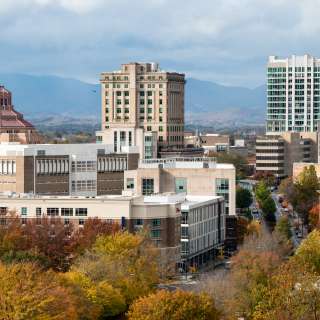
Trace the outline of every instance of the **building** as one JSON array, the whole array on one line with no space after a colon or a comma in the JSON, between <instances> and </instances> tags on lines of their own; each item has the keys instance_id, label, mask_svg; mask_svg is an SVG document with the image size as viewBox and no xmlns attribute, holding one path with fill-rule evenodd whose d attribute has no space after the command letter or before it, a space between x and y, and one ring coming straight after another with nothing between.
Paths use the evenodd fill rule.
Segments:
<instances>
[{"instance_id":1,"label":"building","mask_svg":"<svg viewBox=\"0 0 320 320\"><path fill-rule=\"evenodd\" d=\"M113 153L113 146L98 144L41 144L33 145L11 144L0 144L0 192L33 193L41 195L61 195L84 196L94 196L106 194L121 194L123 187L124 170L137 168L139 155L135 153Z\"/></svg>"},{"instance_id":2,"label":"building","mask_svg":"<svg viewBox=\"0 0 320 320\"><path fill-rule=\"evenodd\" d=\"M100 132L97 132L97 141L109 144L111 140L117 149L122 146L143 146L146 142L145 136L154 133L156 137L156 142L152 145L159 151L165 148L170 149L179 149L183 148L184 126L184 94L185 78L184 74L162 71L156 63L130 63L122 65L120 70L112 72L103 72L100 78L102 99L102 127ZM154 157L151 153L147 153L143 158L149 158ZM144 149L140 147L140 151Z\"/></svg>"},{"instance_id":3,"label":"building","mask_svg":"<svg viewBox=\"0 0 320 320\"><path fill-rule=\"evenodd\" d=\"M22 114L16 111L13 105L11 92L4 87L5 86L0 85L0 143L5 142L16 142L26 144L30 144L41 143L42 141L41 137L32 124L24 119Z\"/></svg>"},{"instance_id":4,"label":"building","mask_svg":"<svg viewBox=\"0 0 320 320\"><path fill-rule=\"evenodd\" d=\"M278 178L282 178L288 176L292 176L293 164L295 162L314 162L318 161L318 144L319 134L316 132L284 132L278 135L269 135L262 137L258 137L256 140L256 172L263 171L272 173Z\"/></svg>"},{"instance_id":5,"label":"building","mask_svg":"<svg viewBox=\"0 0 320 320\"><path fill-rule=\"evenodd\" d=\"M317 176L320 180L320 163L294 163L293 166L293 178L294 180L298 178L299 174L305 169L303 168L310 167L308 166L313 165L315 168L317 175Z\"/></svg>"},{"instance_id":6,"label":"building","mask_svg":"<svg viewBox=\"0 0 320 320\"><path fill-rule=\"evenodd\" d=\"M235 215L235 167L231 164L217 164L214 158L169 158L167 159L158 159L140 160L138 169L126 171L124 175L124 191L136 195L147 195L171 192L197 196L223 196L225 200L226 214Z\"/></svg>"},{"instance_id":7,"label":"building","mask_svg":"<svg viewBox=\"0 0 320 320\"><path fill-rule=\"evenodd\" d=\"M292 55L291 57L282 59L275 56L270 56L268 61L267 70L267 132L279 133L287 131L304 132L313 132L317 131L320 118L320 59L314 57L309 55L299 56Z\"/></svg>"},{"instance_id":8,"label":"building","mask_svg":"<svg viewBox=\"0 0 320 320\"><path fill-rule=\"evenodd\" d=\"M226 219L225 215L224 202L222 197L204 196L186 196L186 200L181 207L181 256L184 270L187 270L189 266L199 267L212 260L223 246L225 241L226 229Z\"/></svg>"},{"instance_id":9,"label":"building","mask_svg":"<svg viewBox=\"0 0 320 320\"><path fill-rule=\"evenodd\" d=\"M206 134L198 134L189 136L185 136L185 141L184 142L186 147L190 147L190 146L203 148L206 153L210 151L215 152L228 152L230 144L230 139L229 135L225 135L210 133Z\"/></svg>"},{"instance_id":10,"label":"building","mask_svg":"<svg viewBox=\"0 0 320 320\"><path fill-rule=\"evenodd\" d=\"M97 218L118 223L130 232L136 232L142 229L147 230L154 245L160 249L161 261L164 265L174 267L181 262L181 253L184 261L188 260L194 264L201 265L214 255L214 249L222 247L225 236L225 225L224 202L222 197L193 197L182 194L165 194L141 197L125 196L100 196L92 198L84 197L56 196L41 196L13 194L15 195L0 194L1 205L0 210L0 223L5 223L7 216L10 212L16 212L24 221L43 217L60 218L66 225L73 224L76 228L83 226L87 218Z\"/></svg>"}]
</instances>

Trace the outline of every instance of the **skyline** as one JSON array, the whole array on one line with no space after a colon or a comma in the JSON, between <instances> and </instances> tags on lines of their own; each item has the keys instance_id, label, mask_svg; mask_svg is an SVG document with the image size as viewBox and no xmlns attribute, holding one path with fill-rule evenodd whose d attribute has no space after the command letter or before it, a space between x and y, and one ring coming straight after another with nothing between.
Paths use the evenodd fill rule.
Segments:
<instances>
[{"instance_id":1,"label":"skyline","mask_svg":"<svg viewBox=\"0 0 320 320\"><path fill-rule=\"evenodd\" d=\"M302 55L306 53L319 57L320 46L316 40L320 25L316 18L317 9L320 9L320 1L302 1L274 0L264 3L260 1L246 0L239 2L234 0L200 1L196 11L191 1L178 0L173 3L166 0L115 1L111 0L2 0L0 11L0 26L2 30L2 50L0 56L0 69L2 73L13 73L43 75L56 75L68 78L73 78L97 84L100 71L117 70L121 63L133 61L158 61L163 69L185 73L189 77L217 82L226 85L233 85L253 88L265 83L265 71L268 55L288 56L292 54Z\"/></svg>"}]
</instances>

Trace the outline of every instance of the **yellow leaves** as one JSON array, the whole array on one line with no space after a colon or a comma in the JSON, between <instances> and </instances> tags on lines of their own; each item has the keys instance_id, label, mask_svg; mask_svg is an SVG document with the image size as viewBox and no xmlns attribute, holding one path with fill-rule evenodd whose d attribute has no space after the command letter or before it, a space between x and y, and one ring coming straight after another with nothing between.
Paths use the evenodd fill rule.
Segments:
<instances>
[{"instance_id":1,"label":"yellow leaves","mask_svg":"<svg viewBox=\"0 0 320 320\"><path fill-rule=\"evenodd\" d=\"M313 271L320 275L320 231L318 230L313 230L308 236L301 244L298 248L295 255L295 259L299 264L308 266L310 269L310 271Z\"/></svg>"},{"instance_id":2,"label":"yellow leaves","mask_svg":"<svg viewBox=\"0 0 320 320\"><path fill-rule=\"evenodd\" d=\"M173 292L163 291L159 291L146 297L141 298L134 302L131 306L128 313L128 320L161 320L165 319L176 320L216 320L220 319L220 314L215 307L214 302L207 294L195 294L190 292L178 291Z\"/></svg>"},{"instance_id":3,"label":"yellow leaves","mask_svg":"<svg viewBox=\"0 0 320 320\"><path fill-rule=\"evenodd\" d=\"M56 275L52 272L45 272L39 269L34 264L15 264L6 266L0 263L0 319L13 319L57 320L68 319L77 319L77 315L75 309L75 303L67 289L61 286Z\"/></svg>"}]
</instances>

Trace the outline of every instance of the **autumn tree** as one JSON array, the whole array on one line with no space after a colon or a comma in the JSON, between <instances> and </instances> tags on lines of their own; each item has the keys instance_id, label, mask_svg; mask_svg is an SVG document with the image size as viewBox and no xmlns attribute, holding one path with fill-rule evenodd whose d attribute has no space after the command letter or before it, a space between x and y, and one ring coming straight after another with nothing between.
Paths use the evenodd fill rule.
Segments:
<instances>
[{"instance_id":1,"label":"autumn tree","mask_svg":"<svg viewBox=\"0 0 320 320\"><path fill-rule=\"evenodd\" d=\"M124 298L120 292L120 290L113 287L107 282L103 281L96 283L92 281L89 277L82 273L70 271L64 274L63 277L65 286L71 290L76 300L77 306L77 312L79 319L86 320L90 320L103 319L124 313L127 307Z\"/></svg>"},{"instance_id":2,"label":"autumn tree","mask_svg":"<svg viewBox=\"0 0 320 320\"><path fill-rule=\"evenodd\" d=\"M51 271L44 271L39 269L36 265L28 263L23 263L5 265L0 263L0 319L13 320L19 319L24 320L34 319L35 320L41 320L45 319L50 320L78 319L76 311L76 307L74 299L70 291L61 285L56 274Z\"/></svg>"},{"instance_id":3,"label":"autumn tree","mask_svg":"<svg viewBox=\"0 0 320 320\"><path fill-rule=\"evenodd\" d=\"M303 240L299 247L297 249L294 258L299 265L303 265L308 267L310 271L311 270L319 275L320 275L320 231L318 230L314 230L309 234L307 238Z\"/></svg>"},{"instance_id":4,"label":"autumn tree","mask_svg":"<svg viewBox=\"0 0 320 320\"><path fill-rule=\"evenodd\" d=\"M128 314L128 320L161 320L165 319L176 320L216 320L221 319L220 313L216 308L213 300L207 294L197 294L180 290L173 292L162 290L137 300L130 306Z\"/></svg>"},{"instance_id":5,"label":"autumn tree","mask_svg":"<svg viewBox=\"0 0 320 320\"><path fill-rule=\"evenodd\" d=\"M309 212L309 222L312 229L313 229L315 228L320 229L320 203L316 203Z\"/></svg>"},{"instance_id":6,"label":"autumn tree","mask_svg":"<svg viewBox=\"0 0 320 320\"><path fill-rule=\"evenodd\" d=\"M99 236L91 249L78 259L71 270L84 274L92 281L97 284L103 281L107 282L114 288L119 289L128 305L135 299L151 292L158 281L158 275L157 250L151 245L149 240L144 235L140 234L133 235L126 232L119 232L111 235Z\"/></svg>"},{"instance_id":7,"label":"autumn tree","mask_svg":"<svg viewBox=\"0 0 320 320\"><path fill-rule=\"evenodd\" d=\"M91 248L98 236L105 235L110 235L120 231L120 227L118 223L113 222L109 222L96 218L90 218L85 221L84 226L75 231L72 237L70 245L74 254L82 254L86 249Z\"/></svg>"},{"instance_id":8,"label":"autumn tree","mask_svg":"<svg viewBox=\"0 0 320 320\"><path fill-rule=\"evenodd\" d=\"M304 224L308 224L309 212L312 208L318 201L319 198L318 191L320 188L320 182L318 177L314 166L310 165L309 167L305 167L299 175L297 179L294 183L294 190L291 202L294 208L302 217L304 221Z\"/></svg>"}]
</instances>

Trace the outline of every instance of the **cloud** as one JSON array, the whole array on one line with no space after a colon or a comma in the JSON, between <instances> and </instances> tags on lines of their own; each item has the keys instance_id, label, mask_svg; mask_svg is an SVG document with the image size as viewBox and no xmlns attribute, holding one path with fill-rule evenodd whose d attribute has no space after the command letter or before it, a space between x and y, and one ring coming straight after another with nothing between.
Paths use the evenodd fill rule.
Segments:
<instances>
[{"instance_id":1,"label":"cloud","mask_svg":"<svg viewBox=\"0 0 320 320\"><path fill-rule=\"evenodd\" d=\"M309 53L319 56L320 46L318 39L320 24L317 14L320 9L320 0L200 0L196 2L191 0L1 0L0 13L0 28L1 32L0 71L5 72L55 74L97 81L100 71L117 69L120 63L136 60L141 61L149 60L160 62L163 68L186 72L188 76L194 76L223 83L250 86L260 85L265 80L265 65L268 55L285 55Z\"/></svg>"}]
</instances>

